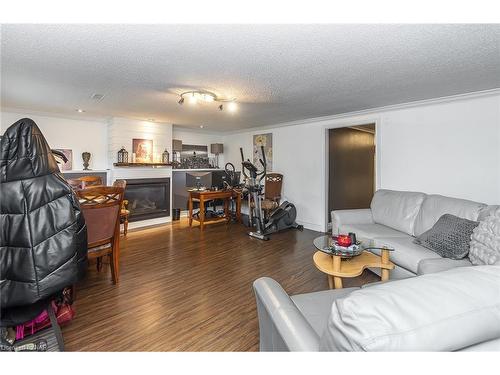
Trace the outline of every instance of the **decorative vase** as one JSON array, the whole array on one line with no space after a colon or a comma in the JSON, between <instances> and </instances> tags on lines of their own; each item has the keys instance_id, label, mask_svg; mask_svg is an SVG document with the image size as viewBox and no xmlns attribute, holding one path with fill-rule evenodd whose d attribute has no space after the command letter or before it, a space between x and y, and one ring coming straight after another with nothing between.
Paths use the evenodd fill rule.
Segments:
<instances>
[{"instance_id":1,"label":"decorative vase","mask_svg":"<svg viewBox=\"0 0 500 375\"><path fill-rule=\"evenodd\" d=\"M91 158L91 153L89 152L83 152L82 154L83 164L84 170L89 170L89 162Z\"/></svg>"}]
</instances>

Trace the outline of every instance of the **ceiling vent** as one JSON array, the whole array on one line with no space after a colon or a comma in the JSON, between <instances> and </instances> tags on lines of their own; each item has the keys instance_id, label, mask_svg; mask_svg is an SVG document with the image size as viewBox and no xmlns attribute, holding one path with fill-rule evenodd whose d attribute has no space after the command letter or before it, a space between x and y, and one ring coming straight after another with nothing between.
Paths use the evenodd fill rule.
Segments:
<instances>
[{"instance_id":1,"label":"ceiling vent","mask_svg":"<svg viewBox=\"0 0 500 375\"><path fill-rule=\"evenodd\" d=\"M106 95L102 94L95 93L91 95L91 99L97 101L101 101L104 97Z\"/></svg>"}]
</instances>

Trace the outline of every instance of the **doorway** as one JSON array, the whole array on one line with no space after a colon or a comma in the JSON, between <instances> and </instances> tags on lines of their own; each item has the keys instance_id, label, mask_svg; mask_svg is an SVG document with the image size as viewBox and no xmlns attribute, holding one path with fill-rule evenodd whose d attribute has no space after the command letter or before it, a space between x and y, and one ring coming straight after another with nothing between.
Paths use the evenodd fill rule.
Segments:
<instances>
[{"instance_id":1,"label":"doorway","mask_svg":"<svg viewBox=\"0 0 500 375\"><path fill-rule=\"evenodd\" d=\"M375 189L375 124L362 125L342 128L329 129L328 139L329 151L328 159L329 165L328 202L328 222L332 221L330 215L332 210L350 209L369 208Z\"/></svg>"}]
</instances>

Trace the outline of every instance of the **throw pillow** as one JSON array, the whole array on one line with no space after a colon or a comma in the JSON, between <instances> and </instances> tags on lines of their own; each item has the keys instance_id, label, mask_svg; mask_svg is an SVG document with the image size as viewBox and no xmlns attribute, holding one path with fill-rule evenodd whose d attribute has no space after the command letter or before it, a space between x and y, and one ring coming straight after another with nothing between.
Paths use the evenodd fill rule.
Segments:
<instances>
[{"instance_id":1,"label":"throw pillow","mask_svg":"<svg viewBox=\"0 0 500 375\"><path fill-rule=\"evenodd\" d=\"M469 255L471 262L475 265L490 265L500 263L500 208L498 208L482 221L480 223L473 231Z\"/></svg>"},{"instance_id":2,"label":"throw pillow","mask_svg":"<svg viewBox=\"0 0 500 375\"><path fill-rule=\"evenodd\" d=\"M465 219L449 214L443 214L438 220L433 227L416 238L413 242L429 249L446 258L457 259L461 259L467 256L470 248L471 236L474 229L480 223Z\"/></svg>"}]
</instances>

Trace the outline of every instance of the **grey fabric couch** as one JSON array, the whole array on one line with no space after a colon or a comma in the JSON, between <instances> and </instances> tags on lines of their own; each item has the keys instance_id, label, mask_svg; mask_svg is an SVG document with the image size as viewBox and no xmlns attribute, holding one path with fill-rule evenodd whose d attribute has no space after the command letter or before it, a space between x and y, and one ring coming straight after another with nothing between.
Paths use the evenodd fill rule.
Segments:
<instances>
[{"instance_id":1,"label":"grey fabric couch","mask_svg":"<svg viewBox=\"0 0 500 375\"><path fill-rule=\"evenodd\" d=\"M481 221L499 206L489 206L482 203L436 195L429 195L418 192L395 191L389 190L378 190L373 197L370 209L344 210L337 210L331 212L333 234L354 232L359 237L368 239L375 248L385 245L396 249L391 254L391 261L397 266L391 273L391 279L406 278L425 273L442 271L450 268L471 265L470 261L466 258L462 260L452 260L443 258L436 253L419 245L413 243L414 238L431 228L443 214L451 214L470 220Z\"/></svg>"},{"instance_id":2,"label":"grey fabric couch","mask_svg":"<svg viewBox=\"0 0 500 375\"><path fill-rule=\"evenodd\" d=\"M477 266L460 268L399 280L370 284L362 288L349 288L289 296L275 280L265 277L256 280L253 285L256 297L259 322L261 351L500 351L500 266Z\"/></svg>"}]
</instances>

